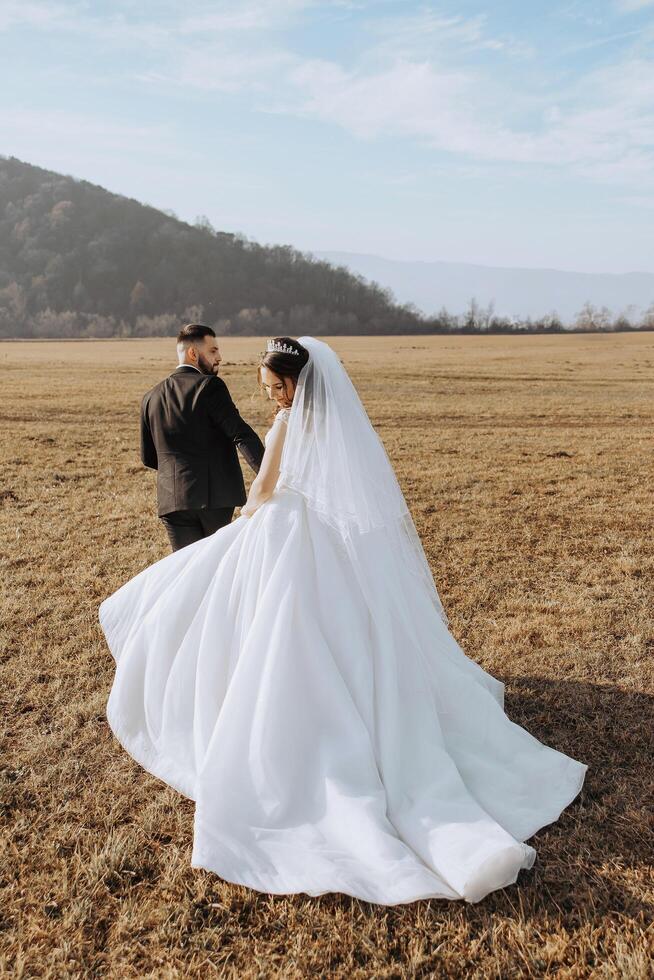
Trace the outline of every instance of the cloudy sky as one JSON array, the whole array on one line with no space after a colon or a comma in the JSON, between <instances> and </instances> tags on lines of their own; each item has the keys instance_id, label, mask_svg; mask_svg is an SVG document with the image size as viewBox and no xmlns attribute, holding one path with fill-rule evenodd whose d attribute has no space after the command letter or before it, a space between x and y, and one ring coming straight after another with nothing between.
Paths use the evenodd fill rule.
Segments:
<instances>
[{"instance_id":1,"label":"cloudy sky","mask_svg":"<svg viewBox=\"0 0 654 980\"><path fill-rule=\"evenodd\" d=\"M654 271L654 0L577 0L415 3L411 0L85 0L0 0L0 153L77 176L176 213L187 221L206 214L215 226L265 242L287 243L304 250L345 250L413 260L445 260L603 272Z\"/></svg>"}]
</instances>

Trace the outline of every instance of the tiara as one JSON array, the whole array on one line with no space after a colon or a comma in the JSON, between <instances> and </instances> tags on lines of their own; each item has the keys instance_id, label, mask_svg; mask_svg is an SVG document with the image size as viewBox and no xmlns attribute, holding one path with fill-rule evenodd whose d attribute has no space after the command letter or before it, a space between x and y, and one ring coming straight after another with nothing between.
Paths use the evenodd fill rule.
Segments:
<instances>
[{"instance_id":1,"label":"tiara","mask_svg":"<svg viewBox=\"0 0 654 980\"><path fill-rule=\"evenodd\" d=\"M300 352L286 343L273 340L268 340L267 345L266 352L274 352L293 355L300 356Z\"/></svg>"}]
</instances>

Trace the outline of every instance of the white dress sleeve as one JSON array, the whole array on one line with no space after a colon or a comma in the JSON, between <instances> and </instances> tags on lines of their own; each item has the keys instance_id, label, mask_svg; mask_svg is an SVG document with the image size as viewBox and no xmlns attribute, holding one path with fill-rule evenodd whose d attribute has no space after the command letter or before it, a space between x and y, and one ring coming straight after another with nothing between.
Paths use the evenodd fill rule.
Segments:
<instances>
[{"instance_id":1,"label":"white dress sleeve","mask_svg":"<svg viewBox=\"0 0 654 980\"><path fill-rule=\"evenodd\" d=\"M273 421L270 429L266 433L264 439L264 445L267 445L270 434L273 430L274 426L281 423L287 424L290 414L290 408L282 408L277 413Z\"/></svg>"}]
</instances>

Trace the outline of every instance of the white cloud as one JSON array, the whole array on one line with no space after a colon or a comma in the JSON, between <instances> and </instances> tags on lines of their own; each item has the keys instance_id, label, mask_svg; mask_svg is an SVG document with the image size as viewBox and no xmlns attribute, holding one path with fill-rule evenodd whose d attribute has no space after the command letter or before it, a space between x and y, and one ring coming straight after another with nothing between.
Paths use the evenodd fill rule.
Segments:
<instances>
[{"instance_id":1,"label":"white cloud","mask_svg":"<svg viewBox=\"0 0 654 980\"><path fill-rule=\"evenodd\" d=\"M526 58L533 54L532 46L509 36L491 36L486 32L487 14L481 14L466 18L459 16L444 16L426 7L415 13L397 17L386 17L368 21L367 26L370 33L380 39L375 51L397 58L418 58L422 56L433 56L437 50L440 57L449 53L460 55L461 51L492 50Z\"/></svg>"},{"instance_id":2,"label":"white cloud","mask_svg":"<svg viewBox=\"0 0 654 980\"><path fill-rule=\"evenodd\" d=\"M584 72L578 65L559 79L525 42L489 30L488 15L448 16L425 7L411 15L389 16L379 12L380 2L341 0L243 0L238 4L224 0L186 5L179 1L116 5L106 18L76 3L5 0L0 15L0 28L23 22L35 28L66 30L98 40L107 50L137 47L143 55L132 77L150 86L232 94L248 93L251 109L318 120L340 127L361 140L388 137L417 141L460 158L461 164L486 162L559 168L605 183L636 182L642 187L654 185L654 61L631 50L607 66ZM350 49L348 67L334 58L306 57L286 45L283 30L316 10L328 20L336 9L376 12L360 21L364 29ZM517 57L531 59L529 75L507 70ZM620 0L623 9L646 6L643 0ZM589 39L588 46L608 43L608 38ZM96 137L107 140L111 133L97 131ZM489 51L491 59L476 56Z\"/></svg>"},{"instance_id":3,"label":"white cloud","mask_svg":"<svg viewBox=\"0 0 654 980\"><path fill-rule=\"evenodd\" d=\"M596 38L593 38L583 42L574 43L561 51L562 56L567 56L611 44L630 37L641 37L641 30L630 30Z\"/></svg>"},{"instance_id":4,"label":"white cloud","mask_svg":"<svg viewBox=\"0 0 654 980\"><path fill-rule=\"evenodd\" d=\"M617 0L617 8L622 12L632 12L649 7L654 6L654 0Z\"/></svg>"},{"instance_id":5,"label":"white cloud","mask_svg":"<svg viewBox=\"0 0 654 980\"><path fill-rule=\"evenodd\" d=\"M236 4L230 1L212 3L199 12L183 17L179 25L179 30L184 34L222 34L226 32L264 31L285 27L304 11L317 5L319 0L240 0Z\"/></svg>"},{"instance_id":6,"label":"white cloud","mask_svg":"<svg viewBox=\"0 0 654 980\"><path fill-rule=\"evenodd\" d=\"M321 4L321 0L239 0L238 5L224 0L186 4L181 0L170 0L156 4L150 11L146 2L139 5L114 2L105 13L94 11L92 6L79 0L65 2L48 2L41 0L3 0L0 10L0 30L21 27L52 30L95 37L99 40L117 40L138 42L166 38L172 43L178 41L180 36L191 36L206 40L234 34L261 33L286 27L304 12ZM337 0L331 0L337 6L342 6Z\"/></svg>"},{"instance_id":7,"label":"white cloud","mask_svg":"<svg viewBox=\"0 0 654 980\"><path fill-rule=\"evenodd\" d=\"M68 21L72 12L70 4L51 2L32 2L32 0L4 0L0 9L0 31L5 31L16 26L29 27L39 29L51 29L63 21Z\"/></svg>"},{"instance_id":8,"label":"white cloud","mask_svg":"<svg viewBox=\"0 0 654 980\"><path fill-rule=\"evenodd\" d=\"M334 62L311 60L291 70L288 80L298 89L296 106L287 96L272 107L273 111L292 112L341 126L360 138L392 136L414 137L438 149L475 159L572 168L577 173L600 181L654 183L654 61L627 56L614 65L590 72L565 88L548 94L523 92L518 96L487 78L480 69L438 70L431 62L404 60L378 71L347 71ZM531 120L518 127L512 119L518 104L523 115L531 108Z\"/></svg>"},{"instance_id":9,"label":"white cloud","mask_svg":"<svg viewBox=\"0 0 654 980\"><path fill-rule=\"evenodd\" d=\"M299 113L341 125L358 136L367 138L401 132L406 134L435 138L441 132L450 132L453 140L459 127L455 108L471 89L470 79L463 73L435 71L428 63L401 62L384 71L370 74L349 73L333 62L313 60L303 63L290 72L289 79L300 95Z\"/></svg>"}]
</instances>

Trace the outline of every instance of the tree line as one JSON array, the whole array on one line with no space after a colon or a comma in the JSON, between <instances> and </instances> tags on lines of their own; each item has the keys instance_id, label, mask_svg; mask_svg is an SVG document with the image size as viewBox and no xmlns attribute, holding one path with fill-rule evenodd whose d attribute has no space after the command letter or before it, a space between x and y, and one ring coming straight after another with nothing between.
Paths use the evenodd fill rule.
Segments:
<instances>
[{"instance_id":1,"label":"tree line","mask_svg":"<svg viewBox=\"0 0 654 980\"><path fill-rule=\"evenodd\" d=\"M587 303L577 316L572 326L567 326L554 314L538 318L511 318L495 316L463 314L455 315L443 310L435 317L423 318L416 323L400 324L393 320L361 323L355 314L341 314L315 309L312 305L291 307L288 311L273 313L266 307L241 309L237 314L214 321L207 317L202 306L187 307L180 316L169 313L152 316L140 314L132 321L109 315L85 314L73 311L56 312L48 308L34 314L19 332L8 329L0 337L43 338L120 338L169 337L175 335L183 322L209 322L220 336L331 335L393 334L502 334L645 331L654 329L654 307L636 321L623 316L613 317L606 308L597 308Z\"/></svg>"},{"instance_id":2,"label":"tree line","mask_svg":"<svg viewBox=\"0 0 654 980\"><path fill-rule=\"evenodd\" d=\"M434 316L424 316L413 304L398 304L390 291L348 270L286 246L261 246L242 235L217 231L203 215L191 226L174 215L109 192L92 184L35 167L12 158L0 158L0 338L146 337L175 335L181 322L200 320L214 326L219 334L238 336L312 333L318 335L553 332L568 330L555 313L538 319L501 317L472 298L468 310L456 315L444 309ZM588 331L654 329L654 305L640 318L613 317L608 310L585 304L571 329Z\"/></svg>"}]
</instances>

